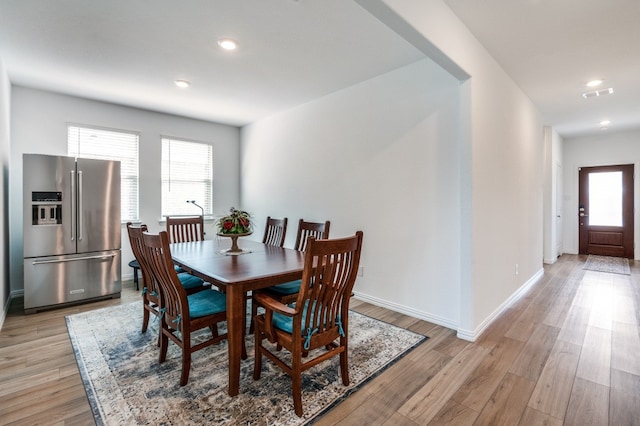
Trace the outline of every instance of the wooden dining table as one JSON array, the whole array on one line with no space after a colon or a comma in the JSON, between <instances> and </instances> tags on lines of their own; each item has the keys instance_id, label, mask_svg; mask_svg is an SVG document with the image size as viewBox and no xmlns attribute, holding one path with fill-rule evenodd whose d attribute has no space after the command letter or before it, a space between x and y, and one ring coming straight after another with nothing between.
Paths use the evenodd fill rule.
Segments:
<instances>
[{"instance_id":1,"label":"wooden dining table","mask_svg":"<svg viewBox=\"0 0 640 426\"><path fill-rule=\"evenodd\" d=\"M233 255L223 252L232 246L229 238L217 237L211 240L179 243L173 243L170 247L173 260L186 271L205 280L226 293L229 369L228 390L230 397L239 394L240 371L242 350L246 320L245 299L247 292L299 279L302 275L304 260L304 253L295 250L268 245L258 242L245 239L238 241L239 247L247 252Z\"/></svg>"}]
</instances>

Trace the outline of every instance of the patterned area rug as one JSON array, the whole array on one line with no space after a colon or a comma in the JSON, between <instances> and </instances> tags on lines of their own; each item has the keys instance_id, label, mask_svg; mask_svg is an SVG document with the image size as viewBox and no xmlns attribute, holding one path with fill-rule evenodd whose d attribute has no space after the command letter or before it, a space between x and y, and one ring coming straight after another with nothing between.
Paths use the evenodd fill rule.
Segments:
<instances>
[{"instance_id":1,"label":"patterned area rug","mask_svg":"<svg viewBox=\"0 0 640 426\"><path fill-rule=\"evenodd\" d=\"M241 362L240 395L232 398L227 393L228 368L226 341L194 353L188 385L180 387L181 352L170 341L167 362L159 364L156 342L159 322L152 320L147 333L140 333L142 310L141 304L137 302L73 315L66 317L68 329L87 394L97 425L161 424L166 425L209 424L222 425L302 425L313 421L427 338L423 336L350 311L349 324L349 364L351 384L345 388L340 380L338 357L315 366L303 374L303 417L298 419L293 410L290 379L267 359L263 359L263 372L260 380L253 381L253 338L247 338L248 359Z\"/></svg>"},{"instance_id":2,"label":"patterned area rug","mask_svg":"<svg viewBox=\"0 0 640 426\"><path fill-rule=\"evenodd\" d=\"M630 275L630 268L628 258L625 258L593 255L589 255L587 260L583 268L584 269L602 272Z\"/></svg>"}]
</instances>

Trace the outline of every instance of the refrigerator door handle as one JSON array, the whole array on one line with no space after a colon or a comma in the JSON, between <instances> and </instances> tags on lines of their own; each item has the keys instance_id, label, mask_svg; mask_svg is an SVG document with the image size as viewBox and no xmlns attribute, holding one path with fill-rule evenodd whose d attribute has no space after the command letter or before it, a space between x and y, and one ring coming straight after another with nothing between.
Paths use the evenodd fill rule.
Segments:
<instances>
[{"instance_id":1,"label":"refrigerator door handle","mask_svg":"<svg viewBox=\"0 0 640 426\"><path fill-rule=\"evenodd\" d=\"M75 199L75 194L76 190L75 185L75 171L71 170L70 173L71 192L70 196L71 212L70 216L71 228L71 241L75 241L75 236L76 238L75 231L76 228L75 223L76 210Z\"/></svg>"},{"instance_id":2,"label":"refrigerator door handle","mask_svg":"<svg viewBox=\"0 0 640 426\"><path fill-rule=\"evenodd\" d=\"M72 258L58 259L53 260L33 261L32 264L35 265L44 264L59 263L70 262L74 261L91 260L98 259L103 260L107 260L116 256L117 255L113 253L108 255L101 255L81 257Z\"/></svg>"},{"instance_id":3,"label":"refrigerator door handle","mask_svg":"<svg viewBox=\"0 0 640 426\"><path fill-rule=\"evenodd\" d=\"M84 215L83 206L83 172L78 170L78 202L77 219L78 225L77 227L78 241L82 241L83 237L83 213Z\"/></svg>"}]
</instances>

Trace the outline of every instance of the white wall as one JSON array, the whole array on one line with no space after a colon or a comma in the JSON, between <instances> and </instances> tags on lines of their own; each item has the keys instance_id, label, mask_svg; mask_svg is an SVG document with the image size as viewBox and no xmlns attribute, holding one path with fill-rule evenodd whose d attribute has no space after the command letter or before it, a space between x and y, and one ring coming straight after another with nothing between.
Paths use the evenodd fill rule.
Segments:
<instances>
[{"instance_id":1,"label":"white wall","mask_svg":"<svg viewBox=\"0 0 640 426\"><path fill-rule=\"evenodd\" d=\"M159 221L161 217L161 136L171 136L212 143L214 156L214 214L223 214L230 206L239 204L239 129L235 127L127 107L14 86L12 94L11 163L11 287L14 291L23 289L22 266L22 153L35 153L57 155L67 155L67 123L84 124L139 132L140 136L140 192L140 220L148 225L151 231L161 231ZM122 264L123 278L131 278L132 270L126 265L133 258L128 241L126 229L123 225L122 234Z\"/></svg>"},{"instance_id":2,"label":"white wall","mask_svg":"<svg viewBox=\"0 0 640 426\"><path fill-rule=\"evenodd\" d=\"M563 177L564 207L563 236L565 252L575 254L579 253L578 216L578 173L580 167L625 164L634 164L637 177L640 164L640 130L633 131L617 132L603 131L600 135L565 139L563 143L564 172ZM634 179L634 223L635 259L640 259L639 245L640 239L640 185L638 179Z\"/></svg>"},{"instance_id":3,"label":"white wall","mask_svg":"<svg viewBox=\"0 0 640 426\"><path fill-rule=\"evenodd\" d=\"M547 125L544 129L544 248L544 263L553 264L562 253L563 242L562 227L562 218L563 214L562 209L563 202L562 179L563 162L562 153L562 139L557 132Z\"/></svg>"},{"instance_id":4,"label":"white wall","mask_svg":"<svg viewBox=\"0 0 640 426\"><path fill-rule=\"evenodd\" d=\"M461 257L460 261L461 287L459 336L473 340L501 310L542 273L543 241L543 122L539 111L442 0L370 0L358 2L365 8L382 3L392 10L385 16L377 16L384 22L392 22L396 27L398 18L403 19L439 50L439 55L456 64L471 77L461 85L461 134L460 145L461 159Z\"/></svg>"},{"instance_id":5,"label":"white wall","mask_svg":"<svg viewBox=\"0 0 640 426\"><path fill-rule=\"evenodd\" d=\"M430 60L423 60L245 127L242 131L242 205L254 214L258 228L263 227L266 216L290 218L285 246L293 247L299 218L312 221L331 220L331 237L352 235L356 230L364 230L362 261L364 275L358 278L355 289L357 296L387 307L454 328L459 324L460 204L458 134L458 82Z\"/></svg>"},{"instance_id":6,"label":"white wall","mask_svg":"<svg viewBox=\"0 0 640 426\"><path fill-rule=\"evenodd\" d=\"M5 313L8 307L10 286L9 275L9 176L10 169L9 165L10 151L10 110L11 88L9 79L1 58L0 59L0 174L0 328L1 328L5 317Z\"/></svg>"}]
</instances>

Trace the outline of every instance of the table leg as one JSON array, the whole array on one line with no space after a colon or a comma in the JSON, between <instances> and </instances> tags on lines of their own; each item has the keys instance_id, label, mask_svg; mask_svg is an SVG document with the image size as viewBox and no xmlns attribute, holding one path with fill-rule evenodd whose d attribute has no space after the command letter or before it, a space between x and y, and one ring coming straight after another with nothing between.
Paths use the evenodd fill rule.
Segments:
<instances>
[{"instance_id":1,"label":"table leg","mask_svg":"<svg viewBox=\"0 0 640 426\"><path fill-rule=\"evenodd\" d=\"M243 331L246 313L243 312L244 300L244 291L237 286L229 285L226 292L228 337L229 375L229 386L228 391L230 396L236 396L239 392L240 366L241 363Z\"/></svg>"}]
</instances>

